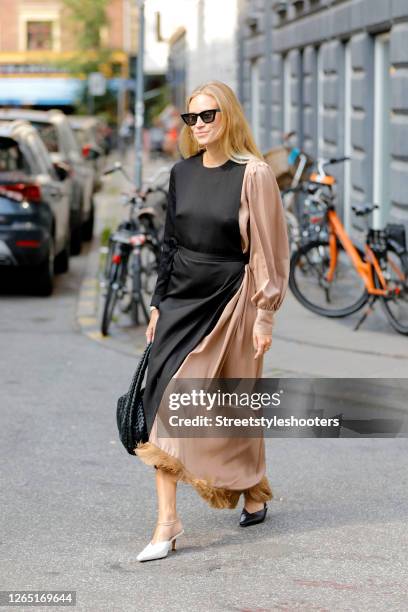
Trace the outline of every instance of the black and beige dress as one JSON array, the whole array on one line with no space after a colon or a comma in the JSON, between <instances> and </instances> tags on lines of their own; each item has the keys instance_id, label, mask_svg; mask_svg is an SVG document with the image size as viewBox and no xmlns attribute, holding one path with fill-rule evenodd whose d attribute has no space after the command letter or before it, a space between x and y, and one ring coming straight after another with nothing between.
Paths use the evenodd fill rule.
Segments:
<instances>
[{"instance_id":1,"label":"black and beige dress","mask_svg":"<svg viewBox=\"0 0 408 612\"><path fill-rule=\"evenodd\" d=\"M233 438L190 438L158 437L157 417L166 388L172 378L258 378L262 376L263 357L254 360L253 331L263 334L272 334L274 312L281 306L287 288L289 269L289 250L286 224L278 186L273 172L265 162L254 157L244 164L229 160L220 166L210 168L203 166L202 151L193 156L175 163L170 174L168 205L158 279L151 305L156 305L160 310L150 354L144 398L150 440L134 449L143 462L170 471L183 481L189 483L212 507L233 509L244 491L258 502L273 498L266 474L264 437Z\"/></svg>"}]
</instances>

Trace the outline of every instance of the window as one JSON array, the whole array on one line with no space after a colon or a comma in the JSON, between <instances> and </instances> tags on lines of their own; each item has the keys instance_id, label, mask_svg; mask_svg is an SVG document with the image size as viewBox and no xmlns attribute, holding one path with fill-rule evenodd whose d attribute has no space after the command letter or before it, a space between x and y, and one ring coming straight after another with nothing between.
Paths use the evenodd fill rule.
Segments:
<instances>
[{"instance_id":1,"label":"window","mask_svg":"<svg viewBox=\"0 0 408 612\"><path fill-rule=\"evenodd\" d=\"M318 82L318 47L313 47L310 52L310 70L309 77L310 87L308 88L309 94L309 108L305 107L306 110L309 117L309 132L307 136L310 141L309 146L309 153L315 157L318 155L318 97L319 93Z\"/></svg>"},{"instance_id":2,"label":"window","mask_svg":"<svg viewBox=\"0 0 408 612\"><path fill-rule=\"evenodd\" d=\"M324 144L324 131L323 127L324 111L323 95L324 81L323 56L323 49L321 45L317 52L317 119L316 123L317 131L316 137L317 147L317 156L319 157L323 156Z\"/></svg>"},{"instance_id":3,"label":"window","mask_svg":"<svg viewBox=\"0 0 408 612\"><path fill-rule=\"evenodd\" d=\"M29 173L29 169L18 145L12 138L0 138L0 173L20 172Z\"/></svg>"},{"instance_id":4,"label":"window","mask_svg":"<svg viewBox=\"0 0 408 612\"><path fill-rule=\"evenodd\" d=\"M36 122L31 122L32 124L38 131L49 152L54 153L59 152L59 148L58 135L57 131L54 125L52 124Z\"/></svg>"},{"instance_id":5,"label":"window","mask_svg":"<svg viewBox=\"0 0 408 612\"><path fill-rule=\"evenodd\" d=\"M374 130L373 189L373 201L381 207L373 212L373 228L380 229L387 223L390 210L390 170L391 156L390 133L391 129L390 120L390 95L391 89L390 66L390 41L388 33L376 36L374 50Z\"/></svg>"},{"instance_id":6,"label":"window","mask_svg":"<svg viewBox=\"0 0 408 612\"><path fill-rule=\"evenodd\" d=\"M302 147L303 145L303 83L303 49L300 49L296 52L294 51L285 55L283 65L284 82L283 87L283 98L284 102L283 111L283 128L285 133L294 131L296 135L295 141L297 146Z\"/></svg>"},{"instance_id":7,"label":"window","mask_svg":"<svg viewBox=\"0 0 408 612\"><path fill-rule=\"evenodd\" d=\"M77 159L81 159L81 152L79 142L74 132L67 121L65 119L59 126L60 131L63 136L62 140L66 155L72 160L76 158Z\"/></svg>"},{"instance_id":8,"label":"window","mask_svg":"<svg viewBox=\"0 0 408 612\"><path fill-rule=\"evenodd\" d=\"M27 139L30 146L30 150L34 152L36 156L36 160L39 174L46 174L50 175L53 179L57 178L50 156L42 139L36 134L30 134Z\"/></svg>"},{"instance_id":9,"label":"window","mask_svg":"<svg viewBox=\"0 0 408 612\"><path fill-rule=\"evenodd\" d=\"M291 113L292 109L291 94L291 63L289 53L284 58L284 76L283 99L283 129L285 133L291 132Z\"/></svg>"},{"instance_id":10,"label":"window","mask_svg":"<svg viewBox=\"0 0 408 612\"><path fill-rule=\"evenodd\" d=\"M303 49L299 49L299 54L297 60L297 84L296 88L297 92L296 95L297 100L296 104L297 108L296 109L297 132L298 134L297 143L302 149L304 145L304 84L303 61Z\"/></svg>"},{"instance_id":11,"label":"window","mask_svg":"<svg viewBox=\"0 0 408 612\"><path fill-rule=\"evenodd\" d=\"M352 77L351 46L348 40L344 45L344 155L351 157L352 153L352 97L351 93ZM344 225L347 231L351 232L351 160L344 163Z\"/></svg>"},{"instance_id":12,"label":"window","mask_svg":"<svg viewBox=\"0 0 408 612\"><path fill-rule=\"evenodd\" d=\"M259 90L260 86L259 79L259 60L251 60L251 65L251 125L255 141L259 147L260 145L259 141L260 137L260 113Z\"/></svg>"},{"instance_id":13,"label":"window","mask_svg":"<svg viewBox=\"0 0 408 612\"><path fill-rule=\"evenodd\" d=\"M43 50L52 49L53 45L53 21L28 21L26 25L27 38L26 39L26 50Z\"/></svg>"}]
</instances>

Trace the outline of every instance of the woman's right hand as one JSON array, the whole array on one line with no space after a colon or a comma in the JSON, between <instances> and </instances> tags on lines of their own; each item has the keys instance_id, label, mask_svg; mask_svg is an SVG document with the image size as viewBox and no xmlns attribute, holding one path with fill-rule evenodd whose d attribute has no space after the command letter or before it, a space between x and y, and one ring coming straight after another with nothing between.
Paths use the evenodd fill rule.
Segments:
<instances>
[{"instance_id":1,"label":"woman's right hand","mask_svg":"<svg viewBox=\"0 0 408 612\"><path fill-rule=\"evenodd\" d=\"M147 328L145 334L147 343L153 342L154 338L155 330L158 318L160 313L159 314L159 309L155 308L156 309L152 310L150 320Z\"/></svg>"}]
</instances>

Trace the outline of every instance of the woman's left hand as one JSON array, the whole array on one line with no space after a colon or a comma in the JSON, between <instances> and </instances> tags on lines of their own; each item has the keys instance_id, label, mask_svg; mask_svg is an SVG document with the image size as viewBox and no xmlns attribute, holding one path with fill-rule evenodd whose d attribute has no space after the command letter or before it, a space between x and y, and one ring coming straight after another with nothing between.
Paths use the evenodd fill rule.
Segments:
<instances>
[{"instance_id":1,"label":"woman's left hand","mask_svg":"<svg viewBox=\"0 0 408 612\"><path fill-rule=\"evenodd\" d=\"M253 333L253 340L254 348L256 352L254 359L256 359L260 356L264 354L270 347L272 343L272 335L264 335Z\"/></svg>"}]
</instances>

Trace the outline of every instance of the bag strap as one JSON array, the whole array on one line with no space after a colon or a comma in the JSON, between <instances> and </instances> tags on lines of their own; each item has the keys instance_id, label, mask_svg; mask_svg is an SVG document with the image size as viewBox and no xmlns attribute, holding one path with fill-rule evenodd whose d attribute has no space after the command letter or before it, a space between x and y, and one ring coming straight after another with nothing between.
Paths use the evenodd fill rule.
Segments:
<instances>
[{"instance_id":1,"label":"bag strap","mask_svg":"<svg viewBox=\"0 0 408 612\"><path fill-rule=\"evenodd\" d=\"M151 341L146 347L140 360L134 377L135 383L135 392L139 395L140 391L146 369L148 364L148 360L152 344Z\"/></svg>"}]
</instances>

